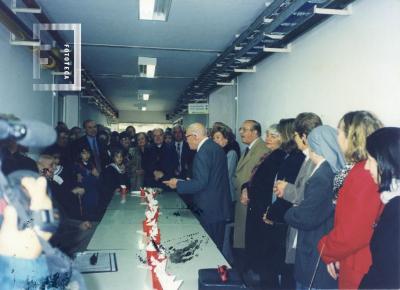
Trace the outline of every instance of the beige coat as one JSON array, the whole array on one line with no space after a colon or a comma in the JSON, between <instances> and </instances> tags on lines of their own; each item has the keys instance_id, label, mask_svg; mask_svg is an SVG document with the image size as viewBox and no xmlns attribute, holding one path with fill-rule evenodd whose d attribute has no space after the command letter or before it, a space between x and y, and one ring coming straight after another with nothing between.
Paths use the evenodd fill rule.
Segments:
<instances>
[{"instance_id":1,"label":"beige coat","mask_svg":"<svg viewBox=\"0 0 400 290\"><path fill-rule=\"evenodd\" d=\"M245 231L246 223L247 207L240 203L241 187L243 184L249 180L252 170L259 161L262 156L270 150L265 146L265 144L260 137L254 144L246 156L242 155L238 162L235 175L234 182L236 191L237 199L235 210L234 238L233 245L234 248L245 248Z\"/></svg>"}]
</instances>

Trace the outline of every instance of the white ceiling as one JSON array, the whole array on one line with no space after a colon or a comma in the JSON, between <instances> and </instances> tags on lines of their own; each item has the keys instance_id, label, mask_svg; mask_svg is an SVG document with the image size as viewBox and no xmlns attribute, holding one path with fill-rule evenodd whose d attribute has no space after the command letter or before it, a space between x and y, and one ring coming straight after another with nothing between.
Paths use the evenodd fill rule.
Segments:
<instances>
[{"instance_id":1,"label":"white ceiling","mask_svg":"<svg viewBox=\"0 0 400 290\"><path fill-rule=\"evenodd\" d=\"M243 32L265 8L265 0L172 0L168 22L150 21L138 21L138 0L36 0L50 19L56 23L82 23L82 63L94 78L106 97L110 99L119 110L137 110L137 90L149 90L152 94L147 106L149 111L168 111L173 109L177 98L187 85L197 76L203 68L216 59L217 53L222 51L231 44L237 34ZM156 79L137 78L137 56L157 57ZM164 49L135 48L130 46L149 47L159 47ZM179 47L185 50L172 50Z\"/></svg>"}]
</instances>

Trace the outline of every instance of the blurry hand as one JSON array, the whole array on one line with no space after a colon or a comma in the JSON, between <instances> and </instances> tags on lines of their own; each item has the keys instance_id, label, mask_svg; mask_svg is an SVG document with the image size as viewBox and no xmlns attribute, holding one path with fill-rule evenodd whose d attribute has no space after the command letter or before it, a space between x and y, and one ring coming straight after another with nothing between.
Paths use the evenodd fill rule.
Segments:
<instances>
[{"instance_id":1,"label":"blurry hand","mask_svg":"<svg viewBox=\"0 0 400 290\"><path fill-rule=\"evenodd\" d=\"M284 191L287 185L287 182L285 181L279 180L275 182L274 186L273 191L276 195L278 197L282 198L284 195Z\"/></svg>"},{"instance_id":2,"label":"blurry hand","mask_svg":"<svg viewBox=\"0 0 400 290\"><path fill-rule=\"evenodd\" d=\"M332 263L334 262L327 264L327 270L329 274L332 278L336 280L337 279L339 275L338 271L340 268L340 262L336 261L338 262Z\"/></svg>"},{"instance_id":3,"label":"blurry hand","mask_svg":"<svg viewBox=\"0 0 400 290\"><path fill-rule=\"evenodd\" d=\"M84 231L88 230L88 229L92 228L92 226L91 222L87 221L83 221L85 222L82 222L79 226L80 229Z\"/></svg>"},{"instance_id":4,"label":"blurry hand","mask_svg":"<svg viewBox=\"0 0 400 290\"><path fill-rule=\"evenodd\" d=\"M167 181L163 181L163 183L170 187L171 189L175 189L177 186L177 181L179 181L175 178L173 178Z\"/></svg>"},{"instance_id":5,"label":"blurry hand","mask_svg":"<svg viewBox=\"0 0 400 290\"><path fill-rule=\"evenodd\" d=\"M268 217L268 213L269 207L268 207L266 212L264 213L262 218L264 223L270 225L274 225L274 221L270 220Z\"/></svg>"},{"instance_id":6,"label":"blurry hand","mask_svg":"<svg viewBox=\"0 0 400 290\"><path fill-rule=\"evenodd\" d=\"M85 192L84 188L80 187L76 187L72 190L72 194L73 193L77 195L81 196L86 193Z\"/></svg>"},{"instance_id":7,"label":"blurry hand","mask_svg":"<svg viewBox=\"0 0 400 290\"><path fill-rule=\"evenodd\" d=\"M242 204L247 206L249 202L248 193L247 188L244 188L241 193L240 200L240 201Z\"/></svg>"},{"instance_id":8,"label":"blurry hand","mask_svg":"<svg viewBox=\"0 0 400 290\"><path fill-rule=\"evenodd\" d=\"M47 182L45 178L41 177L37 179L30 177L24 177L21 181L21 183L31 200L30 209L35 210L52 209L52 204L51 200L47 194Z\"/></svg>"},{"instance_id":9,"label":"blurry hand","mask_svg":"<svg viewBox=\"0 0 400 290\"><path fill-rule=\"evenodd\" d=\"M163 177L164 175L165 174L161 171L158 171L156 169L153 173L155 180L157 181Z\"/></svg>"},{"instance_id":10,"label":"blurry hand","mask_svg":"<svg viewBox=\"0 0 400 290\"><path fill-rule=\"evenodd\" d=\"M51 236L49 232L36 231L30 228L22 230L23 231L18 230L18 216L15 208L9 205L4 210L3 215L4 219L0 231L0 255L11 256L18 258L29 259L35 259L41 254L42 250L38 236L39 235L48 240ZM46 192L46 178L40 177L37 179L30 177L26 177L21 180L21 183L31 199L30 209L35 210L52 209L52 203Z\"/></svg>"},{"instance_id":11,"label":"blurry hand","mask_svg":"<svg viewBox=\"0 0 400 290\"><path fill-rule=\"evenodd\" d=\"M99 173L97 169L95 168L93 168L91 172L93 176L98 177L99 175Z\"/></svg>"},{"instance_id":12,"label":"blurry hand","mask_svg":"<svg viewBox=\"0 0 400 290\"><path fill-rule=\"evenodd\" d=\"M26 192L30 198L30 210L37 210L52 209L52 202L47 193L47 182L45 178L40 178L36 179L32 177L25 177L21 180L21 184ZM49 240L52 234L47 232L37 231L36 233L45 240Z\"/></svg>"}]
</instances>

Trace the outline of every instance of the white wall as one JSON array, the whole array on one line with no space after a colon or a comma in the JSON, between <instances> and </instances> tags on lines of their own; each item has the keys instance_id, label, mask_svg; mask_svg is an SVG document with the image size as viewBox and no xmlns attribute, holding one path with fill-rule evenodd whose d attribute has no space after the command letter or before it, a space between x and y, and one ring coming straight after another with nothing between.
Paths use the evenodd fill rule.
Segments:
<instances>
[{"instance_id":1,"label":"white wall","mask_svg":"<svg viewBox=\"0 0 400 290\"><path fill-rule=\"evenodd\" d=\"M183 116L183 120L182 124L184 128L188 128L189 126L190 125L194 123L199 123L203 124L206 128L211 126L213 124L209 123L208 118L209 116L206 114L186 114L184 115Z\"/></svg>"},{"instance_id":2,"label":"white wall","mask_svg":"<svg viewBox=\"0 0 400 290\"><path fill-rule=\"evenodd\" d=\"M94 104L89 104L87 99L82 99L81 97L80 101L79 114L79 127L82 127L82 124L84 120L90 119L96 121L97 124L101 124L107 127L111 126L108 124L106 116L100 112Z\"/></svg>"},{"instance_id":3,"label":"white wall","mask_svg":"<svg viewBox=\"0 0 400 290\"><path fill-rule=\"evenodd\" d=\"M63 112L65 124L70 128L77 126L81 126L79 120L79 95L67 95L63 98L64 102L64 112Z\"/></svg>"},{"instance_id":4,"label":"white wall","mask_svg":"<svg viewBox=\"0 0 400 290\"><path fill-rule=\"evenodd\" d=\"M119 122L124 123L157 123L164 124L162 123L168 124L172 122L167 120L166 119L166 113L168 112L148 111L127 111L121 110L123 111L119 111L119 119L118 117Z\"/></svg>"},{"instance_id":5,"label":"white wall","mask_svg":"<svg viewBox=\"0 0 400 290\"><path fill-rule=\"evenodd\" d=\"M264 131L265 126L287 117L294 117L300 112L311 111L320 115L325 123L335 126L342 115L350 110L371 110L387 125L400 126L400 20L400 0L358 0L353 5L353 16L334 16L301 37L294 41L291 54L275 54L257 65L257 72L253 74L245 74L239 77L238 116L239 123L246 119L255 119L261 122Z\"/></svg>"},{"instance_id":6,"label":"white wall","mask_svg":"<svg viewBox=\"0 0 400 290\"><path fill-rule=\"evenodd\" d=\"M37 92L33 91L33 62L32 51L25 47L9 45L9 33L1 23L0 25L0 112L3 113L13 114L22 119L35 119L53 125L56 123L56 116L53 116L53 106L57 107L53 101L52 92ZM40 83L51 83L52 78L49 71L42 70Z\"/></svg>"},{"instance_id":7,"label":"white wall","mask_svg":"<svg viewBox=\"0 0 400 290\"><path fill-rule=\"evenodd\" d=\"M210 94L209 99L209 122L210 126L217 121L222 122L231 127L235 132L236 128L236 99L235 101L236 93L236 86L225 86Z\"/></svg>"}]
</instances>

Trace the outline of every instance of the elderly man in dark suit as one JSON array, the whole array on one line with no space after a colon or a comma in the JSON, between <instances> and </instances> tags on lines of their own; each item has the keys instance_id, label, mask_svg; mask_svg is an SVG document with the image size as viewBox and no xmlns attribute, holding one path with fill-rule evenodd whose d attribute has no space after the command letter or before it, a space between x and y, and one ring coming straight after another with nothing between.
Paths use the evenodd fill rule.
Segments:
<instances>
[{"instance_id":1,"label":"elderly man in dark suit","mask_svg":"<svg viewBox=\"0 0 400 290\"><path fill-rule=\"evenodd\" d=\"M199 123L194 123L189 126L187 130L186 137L190 147L193 150L197 150L193 164L193 178L189 180L179 180L174 178L163 182L172 188L176 188L179 194L193 194L193 198L195 209L194 211L197 215L202 226L221 251L223 245L225 222L231 217L230 206L232 201L229 191L229 185L226 155L220 146L207 137L206 127Z\"/></svg>"},{"instance_id":2,"label":"elderly man in dark suit","mask_svg":"<svg viewBox=\"0 0 400 290\"><path fill-rule=\"evenodd\" d=\"M155 187L160 187L164 188L166 187L161 181L167 180L175 176L175 171L178 167L178 159L176 151L174 149L173 145L164 143L164 132L161 128L157 128L153 130L153 134L154 144L151 145L149 149L145 151L142 161L142 165L145 171L144 182L144 186Z\"/></svg>"}]
</instances>

